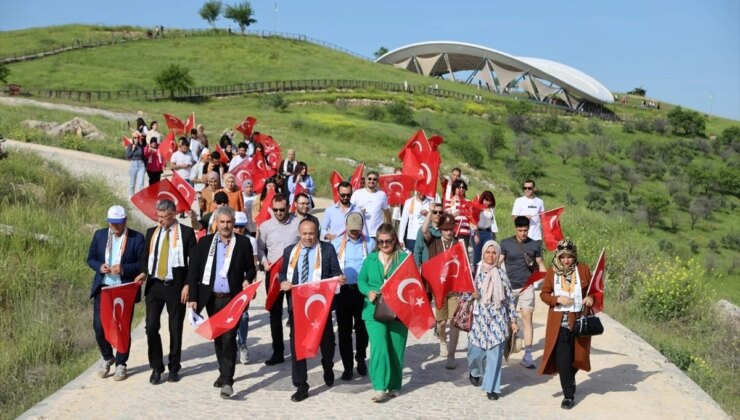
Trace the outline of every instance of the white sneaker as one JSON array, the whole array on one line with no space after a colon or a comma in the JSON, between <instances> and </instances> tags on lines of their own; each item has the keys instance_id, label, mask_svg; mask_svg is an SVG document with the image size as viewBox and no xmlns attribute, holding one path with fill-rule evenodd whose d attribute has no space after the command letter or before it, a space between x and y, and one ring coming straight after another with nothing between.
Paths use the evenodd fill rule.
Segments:
<instances>
[{"instance_id":1,"label":"white sneaker","mask_svg":"<svg viewBox=\"0 0 740 420\"><path fill-rule=\"evenodd\" d=\"M114 377L113 376L114 381L122 381L128 378L126 366L122 365L117 365L116 368L115 372Z\"/></svg>"},{"instance_id":2,"label":"white sneaker","mask_svg":"<svg viewBox=\"0 0 740 420\"><path fill-rule=\"evenodd\" d=\"M386 392L382 391L375 391L375 392L374 396L370 399L374 402L378 403L386 401L389 397L389 396Z\"/></svg>"},{"instance_id":3,"label":"white sneaker","mask_svg":"<svg viewBox=\"0 0 740 420\"><path fill-rule=\"evenodd\" d=\"M97 376L101 378L105 378L108 374L110 370L110 368L113 364L115 360L116 359L112 359L108 361L104 360L101 360L97 373Z\"/></svg>"},{"instance_id":4,"label":"white sneaker","mask_svg":"<svg viewBox=\"0 0 740 420\"><path fill-rule=\"evenodd\" d=\"M401 391L399 390L390 390L387 392L387 396L391 398L395 398L399 396L400 396Z\"/></svg>"},{"instance_id":5,"label":"white sneaker","mask_svg":"<svg viewBox=\"0 0 740 420\"><path fill-rule=\"evenodd\" d=\"M441 342L439 343L440 349L440 357L447 357L448 355L448 346L446 342Z\"/></svg>"},{"instance_id":6,"label":"white sneaker","mask_svg":"<svg viewBox=\"0 0 740 420\"><path fill-rule=\"evenodd\" d=\"M245 365L248 364L249 357L248 352L248 348L245 346L244 346L240 348L240 362Z\"/></svg>"}]
</instances>

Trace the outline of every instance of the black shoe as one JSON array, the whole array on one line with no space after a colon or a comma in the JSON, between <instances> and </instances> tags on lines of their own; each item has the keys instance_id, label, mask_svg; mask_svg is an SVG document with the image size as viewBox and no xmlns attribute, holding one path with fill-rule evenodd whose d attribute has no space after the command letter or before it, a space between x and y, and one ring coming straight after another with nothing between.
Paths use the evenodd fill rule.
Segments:
<instances>
[{"instance_id":1,"label":"black shoe","mask_svg":"<svg viewBox=\"0 0 740 420\"><path fill-rule=\"evenodd\" d=\"M363 376L367 375L368 371L368 369L365 361L363 360L357 362L357 371L359 375Z\"/></svg>"},{"instance_id":2,"label":"black shoe","mask_svg":"<svg viewBox=\"0 0 740 420\"><path fill-rule=\"evenodd\" d=\"M150 384L155 385L159 383L161 379L161 373L156 371L153 371L149 379Z\"/></svg>"},{"instance_id":3,"label":"black shoe","mask_svg":"<svg viewBox=\"0 0 740 420\"><path fill-rule=\"evenodd\" d=\"M349 371L344 371L341 376L341 379L344 381L348 381L352 380L353 376L353 374L351 370Z\"/></svg>"},{"instance_id":4,"label":"black shoe","mask_svg":"<svg viewBox=\"0 0 740 420\"><path fill-rule=\"evenodd\" d=\"M221 388L223 386L223 382L222 382L221 378L219 378L213 383L213 387L216 388Z\"/></svg>"},{"instance_id":5,"label":"black shoe","mask_svg":"<svg viewBox=\"0 0 740 420\"><path fill-rule=\"evenodd\" d=\"M179 373L176 371L170 371L168 377L167 381L173 383L175 383L179 381L180 379Z\"/></svg>"},{"instance_id":6,"label":"black shoe","mask_svg":"<svg viewBox=\"0 0 740 420\"><path fill-rule=\"evenodd\" d=\"M480 385L481 378L479 377L475 377L471 374L469 374L469 379L471 384L476 387Z\"/></svg>"},{"instance_id":7,"label":"black shoe","mask_svg":"<svg viewBox=\"0 0 740 420\"><path fill-rule=\"evenodd\" d=\"M272 357L265 361L265 365L270 366L276 365L284 362L285 361L284 357L280 356L273 355Z\"/></svg>"},{"instance_id":8,"label":"black shoe","mask_svg":"<svg viewBox=\"0 0 740 420\"><path fill-rule=\"evenodd\" d=\"M335 377L333 370L328 370L330 371L325 371L323 376L325 384L328 386L326 387L332 387L334 383Z\"/></svg>"},{"instance_id":9,"label":"black shoe","mask_svg":"<svg viewBox=\"0 0 740 420\"><path fill-rule=\"evenodd\" d=\"M487 393L487 399L494 401L492 400L497 400L499 399L499 395L493 392L491 392Z\"/></svg>"},{"instance_id":10,"label":"black shoe","mask_svg":"<svg viewBox=\"0 0 740 420\"><path fill-rule=\"evenodd\" d=\"M561 404L561 408L564 409L570 410L574 405L574 399L564 398Z\"/></svg>"},{"instance_id":11,"label":"black shoe","mask_svg":"<svg viewBox=\"0 0 740 420\"><path fill-rule=\"evenodd\" d=\"M298 390L298 391L294 393L291 397L291 401L296 402L300 402L304 400L309 397L308 390Z\"/></svg>"}]
</instances>

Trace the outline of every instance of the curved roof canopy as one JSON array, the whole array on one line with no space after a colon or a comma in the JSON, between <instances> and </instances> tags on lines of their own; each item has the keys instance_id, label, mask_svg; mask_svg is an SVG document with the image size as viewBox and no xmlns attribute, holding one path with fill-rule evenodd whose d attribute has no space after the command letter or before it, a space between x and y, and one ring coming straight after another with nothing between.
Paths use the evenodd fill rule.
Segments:
<instances>
[{"instance_id":1,"label":"curved roof canopy","mask_svg":"<svg viewBox=\"0 0 740 420\"><path fill-rule=\"evenodd\" d=\"M451 41L433 41L404 46L389 52L378 58L375 62L394 65L423 75L441 77L446 74L455 81L455 73L463 71L470 72L467 83L477 79L482 86L484 82L489 89L501 93L505 93L521 88L539 101L561 101L573 109L581 108L585 102L600 103L614 103L614 98L610 91L598 81L583 72L563 64L541 58L517 57L503 52L477 45Z\"/></svg>"}]
</instances>

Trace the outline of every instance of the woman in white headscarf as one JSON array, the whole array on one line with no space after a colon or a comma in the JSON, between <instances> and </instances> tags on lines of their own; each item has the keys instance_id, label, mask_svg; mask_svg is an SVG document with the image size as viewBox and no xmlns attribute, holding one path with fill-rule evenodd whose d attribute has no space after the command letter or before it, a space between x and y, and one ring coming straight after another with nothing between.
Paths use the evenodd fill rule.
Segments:
<instances>
[{"instance_id":1,"label":"woman in white headscarf","mask_svg":"<svg viewBox=\"0 0 740 420\"><path fill-rule=\"evenodd\" d=\"M510 328L515 334L519 329L516 321L517 315L510 284L505 270L499 266L499 256L502 250L497 242L490 240L483 245L483 257L476 271L474 282L475 293L463 295L462 300L475 299L472 324L468 337L468 362L470 382L475 386L480 386L486 392L489 400L498 400L501 390L501 372L503 357L503 350Z\"/></svg>"}]
</instances>

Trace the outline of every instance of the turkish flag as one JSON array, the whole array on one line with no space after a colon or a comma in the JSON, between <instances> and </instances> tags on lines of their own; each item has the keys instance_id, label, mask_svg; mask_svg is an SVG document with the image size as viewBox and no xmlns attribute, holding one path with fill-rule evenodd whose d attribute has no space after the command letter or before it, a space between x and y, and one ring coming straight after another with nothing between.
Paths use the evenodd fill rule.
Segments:
<instances>
[{"instance_id":1,"label":"turkish flag","mask_svg":"<svg viewBox=\"0 0 740 420\"><path fill-rule=\"evenodd\" d=\"M463 292L470 293L474 292L472 273L463 241L458 241L446 251L430 259L421 265L421 274L423 278L430 286L434 295L437 308L440 309L444 302L446 295L451 292Z\"/></svg>"},{"instance_id":2,"label":"turkish flag","mask_svg":"<svg viewBox=\"0 0 740 420\"><path fill-rule=\"evenodd\" d=\"M379 175L379 188L385 192L388 198L389 205L394 206L399 206L403 205L405 201L413 192L416 179L403 174L393 174L391 175Z\"/></svg>"},{"instance_id":3,"label":"turkish flag","mask_svg":"<svg viewBox=\"0 0 740 420\"><path fill-rule=\"evenodd\" d=\"M254 136L254 141L262 145L263 147L265 159L266 159L269 165L270 169L272 169L276 172L279 164L282 159L282 153L280 145L269 135L260 134ZM270 176L276 174L271 172Z\"/></svg>"},{"instance_id":4,"label":"turkish flag","mask_svg":"<svg viewBox=\"0 0 740 420\"><path fill-rule=\"evenodd\" d=\"M476 198L472 201L466 199L462 197L459 197L460 201L459 200L460 206L459 211L461 215L465 216L468 220L469 224L477 226L480 220L480 213L486 209L485 205L479 203L479 199L476 195Z\"/></svg>"},{"instance_id":5,"label":"turkish flag","mask_svg":"<svg viewBox=\"0 0 740 420\"><path fill-rule=\"evenodd\" d=\"M338 203L340 199L338 191L338 185L345 180L343 178L336 170L333 170L330 179L330 183L332 186L333 199L334 203Z\"/></svg>"},{"instance_id":6,"label":"turkish flag","mask_svg":"<svg viewBox=\"0 0 740 420\"><path fill-rule=\"evenodd\" d=\"M184 124L183 130L185 135L188 135L193 128L195 128L195 121L194 112L189 115Z\"/></svg>"},{"instance_id":7,"label":"turkish flag","mask_svg":"<svg viewBox=\"0 0 740 420\"><path fill-rule=\"evenodd\" d=\"M254 190L257 193L261 193L262 189L264 188L266 179L269 177L269 172L262 154L258 152L253 155L251 159L245 159L229 172L235 175L235 181L240 190L245 179L252 179Z\"/></svg>"},{"instance_id":8,"label":"turkish flag","mask_svg":"<svg viewBox=\"0 0 740 420\"><path fill-rule=\"evenodd\" d=\"M279 294L280 290L280 282L278 276L281 270L283 261L282 255L278 260L273 263L270 269L270 275L269 279L268 290L265 303L265 309L269 312L272 308Z\"/></svg>"},{"instance_id":9,"label":"turkish flag","mask_svg":"<svg viewBox=\"0 0 740 420\"><path fill-rule=\"evenodd\" d=\"M246 137L250 137L252 135L252 131L257 121L254 117L248 116L239 124L234 128L241 133Z\"/></svg>"},{"instance_id":10,"label":"turkish flag","mask_svg":"<svg viewBox=\"0 0 740 420\"><path fill-rule=\"evenodd\" d=\"M315 357L327 323L336 289L339 281L338 276L330 279L313 282L309 282L299 285L294 285L291 290L293 321L294 326L293 330L295 347L295 359L300 360Z\"/></svg>"},{"instance_id":11,"label":"turkish flag","mask_svg":"<svg viewBox=\"0 0 740 420\"><path fill-rule=\"evenodd\" d=\"M165 137L165 138L160 144L158 148L158 152L165 162L170 162L171 157L177 149L177 145L175 141L175 135L171 130Z\"/></svg>"},{"instance_id":12,"label":"turkish flag","mask_svg":"<svg viewBox=\"0 0 740 420\"><path fill-rule=\"evenodd\" d=\"M173 173L171 180L170 180L174 186L185 202L192 206L196 199L196 192L192 186L175 171Z\"/></svg>"},{"instance_id":13,"label":"turkish flag","mask_svg":"<svg viewBox=\"0 0 740 420\"><path fill-rule=\"evenodd\" d=\"M167 179L163 179L150 185L136 193L131 197L131 201L141 212L154 221L158 220L156 212L156 205L160 200L165 199L171 200L175 203L177 212L186 212L190 211L191 207L178 191L174 184Z\"/></svg>"},{"instance_id":14,"label":"turkish flag","mask_svg":"<svg viewBox=\"0 0 740 420\"><path fill-rule=\"evenodd\" d=\"M185 124L179 118L167 113L163 113L164 118L166 124L169 129L178 133L183 133L185 128Z\"/></svg>"},{"instance_id":15,"label":"turkish flag","mask_svg":"<svg viewBox=\"0 0 740 420\"><path fill-rule=\"evenodd\" d=\"M537 271L533 271L521 289L520 292L521 293L536 282L545 278L545 272Z\"/></svg>"},{"instance_id":16,"label":"turkish flag","mask_svg":"<svg viewBox=\"0 0 740 420\"><path fill-rule=\"evenodd\" d=\"M436 196L438 175L441 158L439 151L432 151L425 159L419 161L419 178L416 184L416 191L420 192L428 197L433 198Z\"/></svg>"},{"instance_id":17,"label":"turkish flag","mask_svg":"<svg viewBox=\"0 0 740 420\"><path fill-rule=\"evenodd\" d=\"M381 292L384 300L387 304L415 337L419 338L434 325L435 321L420 274L413 257L407 255L405 259L381 287Z\"/></svg>"},{"instance_id":18,"label":"turkish flag","mask_svg":"<svg viewBox=\"0 0 740 420\"><path fill-rule=\"evenodd\" d=\"M139 282L132 282L113 286L103 287L100 292L100 318L106 340L120 353L128 353L130 342L130 332L131 322L135 301L139 291Z\"/></svg>"},{"instance_id":19,"label":"turkish flag","mask_svg":"<svg viewBox=\"0 0 740 420\"><path fill-rule=\"evenodd\" d=\"M219 159L221 163L228 166L230 160L226 154L226 152L221 148L219 144L216 144L216 151L219 153L220 159Z\"/></svg>"},{"instance_id":20,"label":"turkish flag","mask_svg":"<svg viewBox=\"0 0 740 420\"><path fill-rule=\"evenodd\" d=\"M354 192L362 188L362 181L364 169L364 162L356 166L355 170L350 178L349 182L352 186Z\"/></svg>"},{"instance_id":21,"label":"turkish flag","mask_svg":"<svg viewBox=\"0 0 740 420\"><path fill-rule=\"evenodd\" d=\"M259 226L264 222L268 220L272 217L269 210L272 205L273 199L275 195L275 189L269 189L265 196L265 199L261 203L261 208L259 213L255 220L256 225Z\"/></svg>"},{"instance_id":22,"label":"turkish flag","mask_svg":"<svg viewBox=\"0 0 740 420\"><path fill-rule=\"evenodd\" d=\"M123 135L122 134L121 140L122 138L122 143L124 148L128 146L133 144L132 140L129 138Z\"/></svg>"},{"instance_id":23,"label":"turkish flag","mask_svg":"<svg viewBox=\"0 0 740 420\"><path fill-rule=\"evenodd\" d=\"M593 294L594 300L593 306L592 306L594 313L602 312L604 309L603 296L605 276L605 250L603 248L591 277L587 291L587 295Z\"/></svg>"},{"instance_id":24,"label":"turkish flag","mask_svg":"<svg viewBox=\"0 0 740 420\"><path fill-rule=\"evenodd\" d=\"M195 332L208 340L212 340L222 335L228 331L236 327L240 321L242 313L246 310L248 304L254 297L262 281L257 281L252 283L233 298L227 305L196 328Z\"/></svg>"},{"instance_id":25,"label":"turkish flag","mask_svg":"<svg viewBox=\"0 0 740 420\"><path fill-rule=\"evenodd\" d=\"M560 218L564 210L564 207L560 207L539 214L542 230L542 235L546 248L551 251L555 250L559 241L564 238L560 222Z\"/></svg>"},{"instance_id":26,"label":"turkish flag","mask_svg":"<svg viewBox=\"0 0 740 420\"><path fill-rule=\"evenodd\" d=\"M438 135L436 135L428 139L428 141L430 145L432 151L436 151L441 144L442 144L444 140L442 136Z\"/></svg>"},{"instance_id":27,"label":"turkish flag","mask_svg":"<svg viewBox=\"0 0 740 420\"><path fill-rule=\"evenodd\" d=\"M423 157L428 155L433 150L423 130L419 130L409 139L404 147L400 151L398 155L399 159L405 160L406 151L409 151L415 155L420 162Z\"/></svg>"},{"instance_id":28,"label":"turkish flag","mask_svg":"<svg viewBox=\"0 0 740 420\"><path fill-rule=\"evenodd\" d=\"M295 212L296 208L296 198L298 194L303 193L308 193L308 191L299 183L297 183L294 188L293 201L289 210L291 213Z\"/></svg>"}]
</instances>

